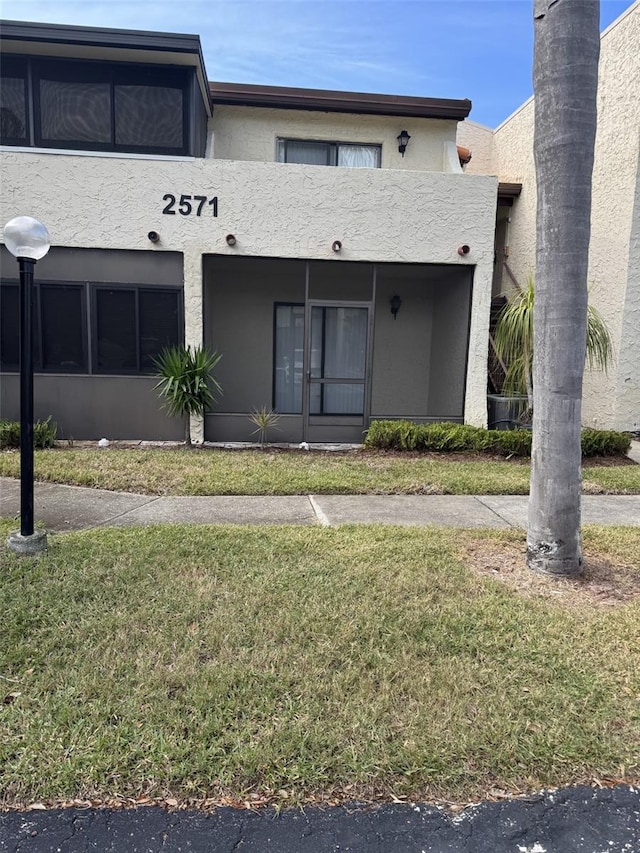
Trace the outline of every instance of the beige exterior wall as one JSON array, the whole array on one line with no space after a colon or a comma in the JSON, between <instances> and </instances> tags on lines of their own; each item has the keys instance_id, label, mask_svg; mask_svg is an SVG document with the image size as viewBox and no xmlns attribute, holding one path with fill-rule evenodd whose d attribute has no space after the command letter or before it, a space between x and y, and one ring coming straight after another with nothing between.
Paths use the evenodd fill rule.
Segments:
<instances>
[{"instance_id":1,"label":"beige exterior wall","mask_svg":"<svg viewBox=\"0 0 640 853\"><path fill-rule=\"evenodd\" d=\"M188 344L203 341L202 255L212 253L314 259L387 261L475 266L465 411L465 420L477 424L486 424L486 354L493 257L496 178L479 176L377 169L346 169L213 159L179 160L15 151L2 152L0 178L3 190L0 202L0 223L20 214L35 215L50 227L52 242L65 246L183 252L184 257L185 333ZM165 193L218 196L219 216L213 219L209 207L203 216L162 215ZM461 244L469 244L472 252L462 258L456 251ZM237 245L230 249L224 239L229 232L236 235ZM342 252L337 256L330 247L334 239L343 242ZM160 242L152 245L147 236L150 230L158 231Z\"/></svg>"},{"instance_id":2,"label":"beige exterior wall","mask_svg":"<svg viewBox=\"0 0 640 853\"><path fill-rule=\"evenodd\" d=\"M440 171L452 171L449 159L450 147L455 144L457 122L432 119L403 118L383 116L347 114L294 110L281 110L250 107L216 106L210 124L213 135L212 156L217 159L270 162L276 162L276 141L278 137L294 139L360 143L382 145L382 169ZM404 158L398 151L397 135L405 128L411 136Z\"/></svg>"},{"instance_id":3,"label":"beige exterior wall","mask_svg":"<svg viewBox=\"0 0 640 853\"><path fill-rule=\"evenodd\" d=\"M638 249L640 116L640 3L636 3L602 34L598 99L598 124L593 179L592 228L589 267L590 299L605 317L614 341L615 363L609 374L585 372L583 424L622 429L637 429L640 418L640 254ZM522 284L535 267L536 186L533 154L534 102L530 99L494 132L493 161L489 173L498 175L500 181L522 183L522 194L511 209L507 234L508 254L507 263ZM457 140L471 148L480 147L482 163L487 153L481 135L465 136L465 123L461 123ZM504 273L501 290L507 291L512 285ZM467 170L474 164L475 154Z\"/></svg>"},{"instance_id":4,"label":"beige exterior wall","mask_svg":"<svg viewBox=\"0 0 640 853\"><path fill-rule=\"evenodd\" d=\"M493 174L494 162L494 133L493 129L467 119L458 123L457 134L457 144L470 149L472 153L471 161L464 168L465 172L471 174Z\"/></svg>"}]
</instances>

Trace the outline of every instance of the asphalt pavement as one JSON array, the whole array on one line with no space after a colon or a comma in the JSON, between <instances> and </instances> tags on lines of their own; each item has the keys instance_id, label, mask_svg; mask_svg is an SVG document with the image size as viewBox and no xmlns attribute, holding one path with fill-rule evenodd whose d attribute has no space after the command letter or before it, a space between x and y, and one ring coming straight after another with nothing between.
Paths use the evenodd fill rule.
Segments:
<instances>
[{"instance_id":1,"label":"asphalt pavement","mask_svg":"<svg viewBox=\"0 0 640 853\"><path fill-rule=\"evenodd\" d=\"M345 807L252 811L221 808L208 813L147 807L127 810L77 809L0 813L0 852L5 853L170 853L339 853L640 853L640 789L622 785L611 788L574 787L525 798L482 803L452 815L440 807L413 803L376 806L355 803Z\"/></svg>"}]
</instances>

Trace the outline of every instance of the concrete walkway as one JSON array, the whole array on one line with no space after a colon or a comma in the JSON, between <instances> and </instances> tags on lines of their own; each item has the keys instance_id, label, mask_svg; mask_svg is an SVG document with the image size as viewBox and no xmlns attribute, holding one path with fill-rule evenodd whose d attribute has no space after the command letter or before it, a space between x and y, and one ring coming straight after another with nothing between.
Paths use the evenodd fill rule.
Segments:
<instances>
[{"instance_id":1,"label":"concrete walkway","mask_svg":"<svg viewBox=\"0 0 640 853\"><path fill-rule=\"evenodd\" d=\"M437 525L466 528L526 528L528 496L372 495L332 495L171 497L142 495L46 483L35 483L35 516L51 533L105 526L115 527L173 523L209 524L298 524L332 526L355 523L380 523L413 526ZM583 495L583 523L592 524L640 526L640 495ZM0 518L17 518L19 514L19 481L0 477Z\"/></svg>"}]
</instances>

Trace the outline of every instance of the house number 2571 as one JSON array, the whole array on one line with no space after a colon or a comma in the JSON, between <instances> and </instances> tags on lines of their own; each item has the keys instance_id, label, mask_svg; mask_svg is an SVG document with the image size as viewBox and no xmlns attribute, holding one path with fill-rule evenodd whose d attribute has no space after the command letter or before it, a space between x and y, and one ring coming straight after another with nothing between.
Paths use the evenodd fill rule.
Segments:
<instances>
[{"instance_id":1,"label":"house number 2571","mask_svg":"<svg viewBox=\"0 0 640 853\"><path fill-rule=\"evenodd\" d=\"M174 194L165 194L162 200L167 203L163 209L162 213L168 215L175 215L177 212L184 216L188 216L194 214L199 217L202 215L206 208L211 208L213 217L217 217L218 213L218 196L210 198L206 196L196 195L180 195L178 199Z\"/></svg>"}]
</instances>

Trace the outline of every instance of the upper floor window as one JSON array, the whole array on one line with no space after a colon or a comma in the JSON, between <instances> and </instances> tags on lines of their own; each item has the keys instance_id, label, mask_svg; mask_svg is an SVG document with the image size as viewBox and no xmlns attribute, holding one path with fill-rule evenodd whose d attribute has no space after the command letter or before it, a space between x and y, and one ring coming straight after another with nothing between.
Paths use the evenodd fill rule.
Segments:
<instances>
[{"instance_id":1,"label":"upper floor window","mask_svg":"<svg viewBox=\"0 0 640 853\"><path fill-rule=\"evenodd\" d=\"M381 160L381 145L367 145L352 143L313 141L288 139L277 139L277 162L318 165L376 168L380 168Z\"/></svg>"},{"instance_id":2,"label":"upper floor window","mask_svg":"<svg viewBox=\"0 0 640 853\"><path fill-rule=\"evenodd\" d=\"M2 144L174 155L189 154L188 114L190 69L94 62L3 56L0 127Z\"/></svg>"}]
</instances>

